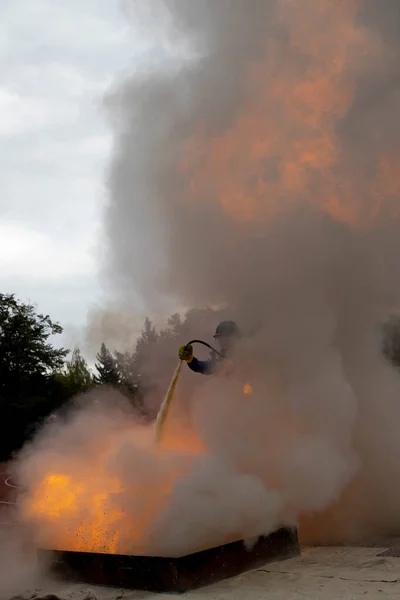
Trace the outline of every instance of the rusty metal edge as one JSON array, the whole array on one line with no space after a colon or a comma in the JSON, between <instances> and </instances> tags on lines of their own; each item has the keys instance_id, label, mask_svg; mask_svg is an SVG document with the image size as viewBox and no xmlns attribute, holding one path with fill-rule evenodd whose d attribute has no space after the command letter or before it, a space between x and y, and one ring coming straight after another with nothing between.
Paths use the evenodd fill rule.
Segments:
<instances>
[{"instance_id":1,"label":"rusty metal edge","mask_svg":"<svg viewBox=\"0 0 400 600\"><path fill-rule=\"evenodd\" d=\"M266 536L260 537L254 546L247 550L242 540L176 558L149 556L121 555L38 549L38 559L41 566L49 569L52 574L61 579L89 584L168 593L182 593L226 579L273 562L297 556L300 552L297 532L296 528L282 528Z\"/></svg>"}]
</instances>

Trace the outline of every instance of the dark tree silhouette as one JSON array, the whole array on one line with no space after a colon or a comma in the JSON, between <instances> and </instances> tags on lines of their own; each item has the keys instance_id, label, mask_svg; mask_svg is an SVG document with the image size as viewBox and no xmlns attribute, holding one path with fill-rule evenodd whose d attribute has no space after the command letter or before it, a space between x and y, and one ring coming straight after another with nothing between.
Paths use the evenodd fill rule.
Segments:
<instances>
[{"instance_id":1,"label":"dark tree silhouette","mask_svg":"<svg viewBox=\"0 0 400 600\"><path fill-rule=\"evenodd\" d=\"M104 343L102 343L99 353L96 356L97 361L95 367L97 373L94 378L96 385L105 385L118 386L121 381L121 377L118 371L116 360Z\"/></svg>"},{"instance_id":2,"label":"dark tree silhouette","mask_svg":"<svg viewBox=\"0 0 400 600\"><path fill-rule=\"evenodd\" d=\"M54 373L62 367L68 351L62 348L55 348L49 341L49 337L62 333L62 327L50 319L47 315L37 314L34 305L19 302L13 294L0 294L0 457L5 458L12 451L19 448L36 423L41 421L46 415L66 400L66 394L60 383L55 380Z\"/></svg>"}]
</instances>

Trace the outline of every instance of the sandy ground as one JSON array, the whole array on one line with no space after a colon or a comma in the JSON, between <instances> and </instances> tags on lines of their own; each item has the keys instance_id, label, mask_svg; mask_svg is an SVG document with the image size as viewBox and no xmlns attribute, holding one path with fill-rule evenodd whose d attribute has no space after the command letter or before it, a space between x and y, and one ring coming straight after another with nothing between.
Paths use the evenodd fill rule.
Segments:
<instances>
[{"instance_id":1,"label":"sandy ground","mask_svg":"<svg viewBox=\"0 0 400 600\"><path fill-rule=\"evenodd\" d=\"M400 558L388 558L377 556L386 548L310 548L304 549L301 556L286 561L275 563L226 581L182 595L167 595L117 589L39 580L28 589L3 589L0 598L6 600L17 597L22 599L43 598L51 594L64 600L131 600L165 598L170 600L189 598L196 600L258 600L264 598L271 600L296 600L300 599L331 600L345 600L356 599L367 596L369 600L382 599L400 599Z\"/></svg>"}]
</instances>

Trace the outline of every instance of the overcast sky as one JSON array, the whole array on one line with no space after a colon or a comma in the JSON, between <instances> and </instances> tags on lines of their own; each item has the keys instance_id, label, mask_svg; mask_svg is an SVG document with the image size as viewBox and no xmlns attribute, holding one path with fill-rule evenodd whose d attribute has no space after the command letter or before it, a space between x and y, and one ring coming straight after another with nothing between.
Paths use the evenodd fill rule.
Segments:
<instances>
[{"instance_id":1,"label":"overcast sky","mask_svg":"<svg viewBox=\"0 0 400 600\"><path fill-rule=\"evenodd\" d=\"M102 102L103 95L113 81L152 50L149 40L132 30L119 8L117 0L2 0L0 4L0 176L1 182L0 211L0 289L2 293L14 292L23 300L29 300L67 327L81 327L85 322L88 309L101 300L102 294L98 279L98 243L101 247L101 212L105 196L105 172L112 140Z\"/></svg>"}]
</instances>

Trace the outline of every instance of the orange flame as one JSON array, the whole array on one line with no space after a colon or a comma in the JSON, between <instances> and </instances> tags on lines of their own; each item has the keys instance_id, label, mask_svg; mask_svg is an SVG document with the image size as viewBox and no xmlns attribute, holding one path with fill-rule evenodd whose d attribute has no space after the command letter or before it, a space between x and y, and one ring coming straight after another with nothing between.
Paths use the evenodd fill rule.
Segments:
<instances>
[{"instance_id":1,"label":"orange flame","mask_svg":"<svg viewBox=\"0 0 400 600\"><path fill-rule=\"evenodd\" d=\"M243 391L244 395L248 395L246 396L252 395L253 391L252 385L248 383L245 383L244 388L243 386Z\"/></svg>"},{"instance_id":2,"label":"orange flame","mask_svg":"<svg viewBox=\"0 0 400 600\"><path fill-rule=\"evenodd\" d=\"M188 463L184 461L180 468L162 470L154 484L143 473L127 483L103 467L107 461L107 452L113 451L111 446L98 453L96 462L89 458L81 463L72 458L62 472L50 472L38 481L22 499L21 506L22 518L37 527L37 541L42 546L62 550L87 551L111 553L128 553L133 551L144 553L148 550L146 534L167 502L172 489L178 479L183 476ZM167 427L162 444L154 445L154 431L150 428L144 433L136 430L134 439L138 449L151 461L160 460L171 453L180 454L187 459L204 451L204 446L192 432L179 430L177 423ZM134 514L123 508L125 503L135 504ZM132 464L132 469L138 468Z\"/></svg>"},{"instance_id":3,"label":"orange flame","mask_svg":"<svg viewBox=\"0 0 400 600\"><path fill-rule=\"evenodd\" d=\"M378 167L375 183L369 190L361 191L336 133L337 127L352 106L356 90L355 71L365 67L365 57L373 59L381 50L373 36L356 24L359 1L334 2L330 0L307 0L300 2L290 1L281 3L277 26L288 28L288 38L278 35L266 41L266 59L252 65L247 74L245 101L230 129L218 137L209 137L205 125L200 123L196 132L184 143L179 166L190 179L184 202L195 203L210 198L217 198L223 209L236 220L258 222L268 220L295 203L306 202L316 206L338 220L353 226L368 224L382 209L384 203L399 217L400 211L397 200L390 196L400 189L400 162L396 159L382 161ZM386 197L383 203L382 192Z\"/></svg>"}]
</instances>

